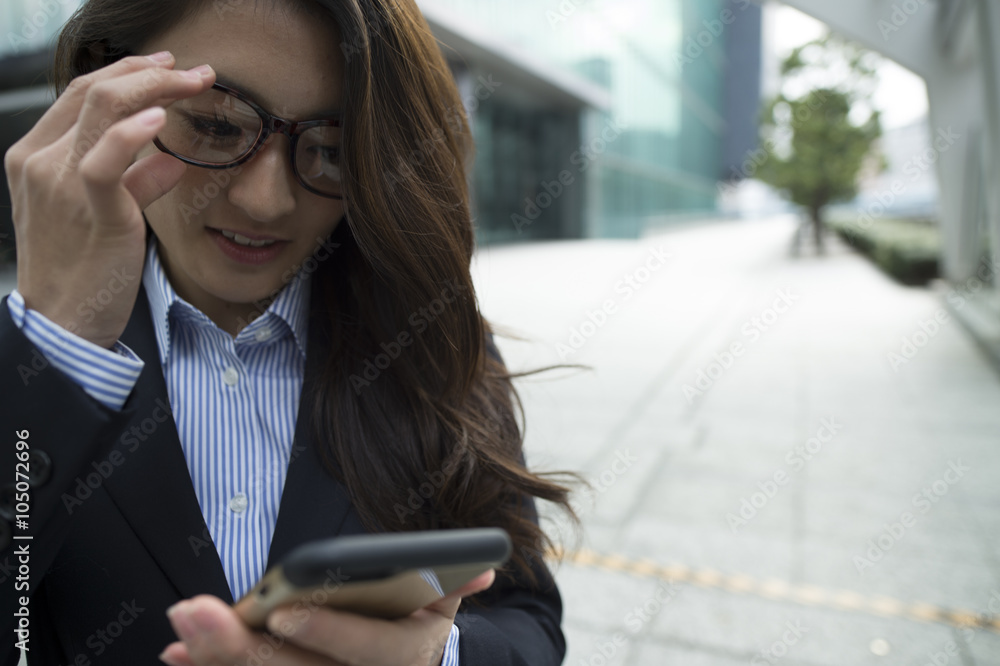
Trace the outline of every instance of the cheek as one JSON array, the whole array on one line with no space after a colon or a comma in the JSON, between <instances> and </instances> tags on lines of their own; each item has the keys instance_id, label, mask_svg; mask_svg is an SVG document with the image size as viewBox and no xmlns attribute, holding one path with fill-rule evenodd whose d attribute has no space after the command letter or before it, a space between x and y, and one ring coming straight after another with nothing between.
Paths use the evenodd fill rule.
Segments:
<instances>
[{"instance_id":1,"label":"cheek","mask_svg":"<svg viewBox=\"0 0 1000 666\"><path fill-rule=\"evenodd\" d=\"M295 266L300 266L315 255L317 261L323 261L331 257L336 250L327 239L339 224L346 224L343 205L339 202L332 206L329 202L324 202L309 212L308 223L303 226L293 253Z\"/></svg>"},{"instance_id":2,"label":"cheek","mask_svg":"<svg viewBox=\"0 0 1000 666\"><path fill-rule=\"evenodd\" d=\"M175 235L181 235L195 232L208 224L208 215L211 199L205 196L206 187L201 174L197 173L194 169L189 169L177 185L146 208L145 212L151 226L160 234L159 226L163 227L163 231ZM220 195L217 187L214 191L215 196Z\"/></svg>"},{"instance_id":3,"label":"cheek","mask_svg":"<svg viewBox=\"0 0 1000 666\"><path fill-rule=\"evenodd\" d=\"M314 242L317 236L324 237L333 231L339 224L344 223L345 214L345 207L342 200L328 200L315 201L308 212L308 218L311 222L309 226Z\"/></svg>"}]
</instances>

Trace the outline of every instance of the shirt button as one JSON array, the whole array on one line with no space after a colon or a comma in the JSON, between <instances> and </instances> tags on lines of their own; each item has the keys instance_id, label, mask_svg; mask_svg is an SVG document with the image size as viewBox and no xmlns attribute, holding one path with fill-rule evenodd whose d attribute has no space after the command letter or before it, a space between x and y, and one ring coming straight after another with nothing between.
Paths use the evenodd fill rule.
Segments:
<instances>
[{"instance_id":1,"label":"shirt button","mask_svg":"<svg viewBox=\"0 0 1000 666\"><path fill-rule=\"evenodd\" d=\"M248 508L248 499L246 495L242 493L237 493L229 500L229 508L236 513L242 513Z\"/></svg>"},{"instance_id":2,"label":"shirt button","mask_svg":"<svg viewBox=\"0 0 1000 666\"><path fill-rule=\"evenodd\" d=\"M255 335L255 339L259 342L263 342L267 340L272 336L272 332L270 328L261 328Z\"/></svg>"},{"instance_id":3,"label":"shirt button","mask_svg":"<svg viewBox=\"0 0 1000 666\"><path fill-rule=\"evenodd\" d=\"M226 368L223 374L223 380L227 385L231 386L235 386L238 382L239 374L235 367L229 366L231 367Z\"/></svg>"}]
</instances>

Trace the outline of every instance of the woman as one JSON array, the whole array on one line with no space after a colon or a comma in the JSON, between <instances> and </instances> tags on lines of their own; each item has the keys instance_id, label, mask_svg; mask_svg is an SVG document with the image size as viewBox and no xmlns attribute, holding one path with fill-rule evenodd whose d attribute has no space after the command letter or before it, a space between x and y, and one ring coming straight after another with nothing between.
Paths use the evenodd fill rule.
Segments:
<instances>
[{"instance_id":1,"label":"woman","mask_svg":"<svg viewBox=\"0 0 1000 666\"><path fill-rule=\"evenodd\" d=\"M557 664L564 658L560 597L540 555L550 543L537 525L533 496L557 503L572 515L567 488L524 469L510 381L477 306L469 271L474 242L465 180L471 146L465 115L445 62L419 11L410 0L175 0L90 0L74 15L60 35L54 71L59 100L4 159L13 196L19 285L0 309L0 353L5 368L3 424L31 454L31 526L10 525L31 540L25 579L4 578L4 617L31 616L15 625L33 663L147 663L156 655L169 664L261 663L286 664ZM515 542L512 563L400 621L387 622L317 607L304 619L272 615L269 635L248 631L229 608L273 564L299 543L339 534L481 526L504 526ZM16 559L25 542L7 534L2 555Z\"/></svg>"}]
</instances>

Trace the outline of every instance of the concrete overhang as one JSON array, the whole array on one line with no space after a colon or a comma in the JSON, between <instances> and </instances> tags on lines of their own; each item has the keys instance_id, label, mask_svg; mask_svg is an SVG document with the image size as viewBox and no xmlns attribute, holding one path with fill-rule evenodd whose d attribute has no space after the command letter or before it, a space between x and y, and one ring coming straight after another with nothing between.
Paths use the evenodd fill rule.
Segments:
<instances>
[{"instance_id":1,"label":"concrete overhang","mask_svg":"<svg viewBox=\"0 0 1000 666\"><path fill-rule=\"evenodd\" d=\"M913 0L909 3L891 0L781 0L783 4L790 5L825 23L837 32L896 62L925 79L940 69L942 61L941 52L943 46L962 53L963 49L951 44L967 34L968 25L972 20L964 1L953 1L942 5L936 0Z\"/></svg>"},{"instance_id":2,"label":"concrete overhang","mask_svg":"<svg viewBox=\"0 0 1000 666\"><path fill-rule=\"evenodd\" d=\"M539 102L549 106L571 108L590 107L600 110L610 110L612 98L607 90L570 70L554 66L515 47L486 30L433 1L421 0L419 6L438 41L445 46L445 54L450 58L456 55L467 64L474 66L493 76L504 84L531 95Z\"/></svg>"}]
</instances>

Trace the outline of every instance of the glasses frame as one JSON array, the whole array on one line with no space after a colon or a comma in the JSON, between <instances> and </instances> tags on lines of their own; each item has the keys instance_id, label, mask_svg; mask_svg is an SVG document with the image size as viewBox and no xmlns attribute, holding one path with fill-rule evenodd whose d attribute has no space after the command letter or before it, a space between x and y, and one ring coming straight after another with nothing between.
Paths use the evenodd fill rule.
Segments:
<instances>
[{"instance_id":1,"label":"glasses frame","mask_svg":"<svg viewBox=\"0 0 1000 666\"><path fill-rule=\"evenodd\" d=\"M153 139L154 145L160 150L186 163L209 169L223 169L241 165L253 158L273 132L288 136L290 143L290 156L292 169L298 183L308 191L319 196L335 199L343 199L343 195L333 195L319 191L307 183L299 172L296 161L296 151L298 140L302 133L311 128L325 126L342 127L342 119L338 117L301 121L292 121L269 113L242 92L219 83L215 83L210 87L235 97L246 104L255 111L262 121L260 132L246 153L237 159L226 163L205 162L180 155L163 145L158 136Z\"/></svg>"}]
</instances>

